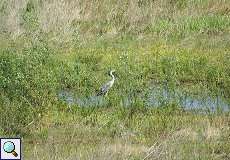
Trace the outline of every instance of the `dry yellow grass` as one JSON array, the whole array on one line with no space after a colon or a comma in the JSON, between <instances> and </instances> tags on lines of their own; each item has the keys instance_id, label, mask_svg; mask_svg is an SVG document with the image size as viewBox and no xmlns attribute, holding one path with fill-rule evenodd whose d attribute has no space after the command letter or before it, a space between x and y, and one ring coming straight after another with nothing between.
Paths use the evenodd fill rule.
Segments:
<instances>
[{"instance_id":1,"label":"dry yellow grass","mask_svg":"<svg viewBox=\"0 0 230 160\"><path fill-rule=\"evenodd\" d=\"M152 1L135 0L115 1L111 0L93 1L89 0L85 1L81 0L25 0L20 0L16 1L10 0L4 0L0 2L0 8L2 8L2 13L0 14L1 22L0 30L6 32L10 33L13 37L17 37L28 31L23 24L24 19L23 16L30 6L33 13L39 26L37 30L46 33L52 33L52 39L59 41L69 41L74 33L79 32L83 34L96 32L96 35L101 32L104 34L118 33L122 31L129 32L138 33L145 31L150 26L154 26L160 18L167 19L175 22L176 23L180 23L180 19L187 17L199 17L205 15L229 15L230 9L230 3L226 0L217 0L195 1L196 0L181 1L158 0ZM82 26L82 28L78 27Z\"/></svg>"}]
</instances>

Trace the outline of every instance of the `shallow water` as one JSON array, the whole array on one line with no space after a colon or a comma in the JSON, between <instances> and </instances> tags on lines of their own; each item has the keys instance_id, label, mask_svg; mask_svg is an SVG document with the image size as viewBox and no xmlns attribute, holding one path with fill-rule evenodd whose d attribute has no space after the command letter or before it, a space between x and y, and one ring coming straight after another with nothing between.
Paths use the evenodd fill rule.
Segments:
<instances>
[{"instance_id":1,"label":"shallow water","mask_svg":"<svg viewBox=\"0 0 230 160\"><path fill-rule=\"evenodd\" d=\"M85 106L83 107L90 106L101 106L107 103L104 100L103 102L103 97L97 96L93 96L86 98L77 98L74 94L74 93L70 91L63 90L59 92L58 95L59 100L66 102L68 105L72 105Z\"/></svg>"},{"instance_id":2,"label":"shallow water","mask_svg":"<svg viewBox=\"0 0 230 160\"><path fill-rule=\"evenodd\" d=\"M230 110L230 102L226 99L220 94L215 95L217 96L211 96L207 93L203 93L199 95L195 95L186 93L179 89L173 91L173 92L166 89L167 88L154 87L150 89L150 90L146 95L144 99L142 98L146 106L153 107L159 107L164 106L168 104L175 104L189 110L193 109L204 110L213 111L220 110L225 111L225 112ZM106 99L106 98L99 96L93 96L86 98L79 98L72 93L74 92L68 91L63 90L59 92L58 96L60 100L68 104L69 105L77 105L83 107L100 106L104 106L108 103ZM121 100L121 104L125 107L133 106L132 105L135 99L126 97Z\"/></svg>"},{"instance_id":3,"label":"shallow water","mask_svg":"<svg viewBox=\"0 0 230 160\"><path fill-rule=\"evenodd\" d=\"M164 88L165 89L158 88L156 87L151 90L147 97L147 105L152 106L162 106L166 104L171 104L173 103L178 105L186 109L201 109L212 111L220 110L225 111L229 111L230 109L230 102L225 99L223 95L220 94L220 93L214 96L211 96L210 94L203 92L199 94L191 94L184 92L180 89L174 90L170 92L170 91Z\"/></svg>"}]
</instances>

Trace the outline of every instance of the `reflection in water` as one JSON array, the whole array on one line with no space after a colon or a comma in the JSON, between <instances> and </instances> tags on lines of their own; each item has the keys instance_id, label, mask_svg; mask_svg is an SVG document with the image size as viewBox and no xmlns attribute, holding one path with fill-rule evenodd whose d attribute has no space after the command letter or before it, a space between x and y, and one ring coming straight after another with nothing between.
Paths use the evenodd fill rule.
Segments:
<instances>
[{"instance_id":1,"label":"reflection in water","mask_svg":"<svg viewBox=\"0 0 230 160\"><path fill-rule=\"evenodd\" d=\"M207 109L210 111L215 111L218 109L225 111L229 111L230 107L230 103L220 95L216 96L211 96L206 93L204 93L201 95L189 95L181 90L179 89L175 90L172 92L166 89L161 89L156 87L150 90L152 91L148 94L147 99L147 105L150 106L162 106L166 104L171 104L173 103L178 105L186 109Z\"/></svg>"},{"instance_id":2,"label":"reflection in water","mask_svg":"<svg viewBox=\"0 0 230 160\"><path fill-rule=\"evenodd\" d=\"M203 95L189 95L181 90L179 89L170 92L170 91L164 88L156 87L150 89L149 93L147 94L146 98L143 99L143 102L145 102L146 106L153 107L158 107L163 106L169 104L176 104L186 109L207 109L210 111L215 111L218 109L225 111L229 111L230 107L230 102L225 99L221 96L219 95L215 97L212 97L206 94L207 95L201 94ZM100 96L94 96L86 98L78 98L70 91L63 91L59 92L58 96L60 100L65 102L70 105L74 105L74 104L82 107L101 106L105 106L107 103L106 99ZM122 99L121 104L125 107L133 106L132 105L135 100L131 98L126 97Z\"/></svg>"},{"instance_id":3,"label":"reflection in water","mask_svg":"<svg viewBox=\"0 0 230 160\"><path fill-rule=\"evenodd\" d=\"M103 97L98 96L94 96L87 98L78 98L70 91L64 91L64 90L59 92L58 96L60 100L65 102L70 105L76 105L84 107L87 106L101 106L105 104L104 100L103 102Z\"/></svg>"}]
</instances>

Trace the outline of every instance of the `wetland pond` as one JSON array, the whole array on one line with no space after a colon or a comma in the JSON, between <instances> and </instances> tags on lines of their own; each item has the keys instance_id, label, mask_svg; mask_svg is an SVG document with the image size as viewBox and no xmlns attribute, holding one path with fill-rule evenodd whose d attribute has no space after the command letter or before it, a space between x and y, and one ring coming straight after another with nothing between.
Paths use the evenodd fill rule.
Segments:
<instances>
[{"instance_id":1,"label":"wetland pond","mask_svg":"<svg viewBox=\"0 0 230 160\"><path fill-rule=\"evenodd\" d=\"M183 108L186 110L196 110L209 111L214 112L219 110L221 111L228 112L230 109L230 100L224 97L223 93L213 94L204 90L200 90L200 92L195 93L191 93L179 88L171 90L166 87L159 87L155 86L148 89L144 96L137 97L143 102L145 106L150 107L160 107L165 106L169 104L174 104ZM99 96L83 97L79 98L73 91L69 90L61 90L58 94L59 100L70 105L76 105L82 107L98 107L107 105L109 103L106 97ZM130 98L130 96L120 98L120 104L125 107L131 107L135 102L136 98Z\"/></svg>"}]
</instances>

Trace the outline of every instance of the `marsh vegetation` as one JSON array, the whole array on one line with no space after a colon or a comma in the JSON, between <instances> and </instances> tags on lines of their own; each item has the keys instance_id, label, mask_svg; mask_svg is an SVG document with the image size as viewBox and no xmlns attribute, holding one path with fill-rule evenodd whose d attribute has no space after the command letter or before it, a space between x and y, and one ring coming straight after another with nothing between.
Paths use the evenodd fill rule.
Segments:
<instances>
[{"instance_id":1,"label":"marsh vegetation","mask_svg":"<svg viewBox=\"0 0 230 160\"><path fill-rule=\"evenodd\" d=\"M134 1L126 0L120 1L104 0L100 1L42 0L27 0L13 1L1 0L0 6L0 136L7 137L18 136L23 138L24 159L42 160L49 159L61 160L88 159L178 159L226 160L230 158L230 44L230 2L226 0L138 0ZM97 89L109 78L107 74L110 69L116 69L116 81L106 97L95 97Z\"/></svg>"}]
</instances>

